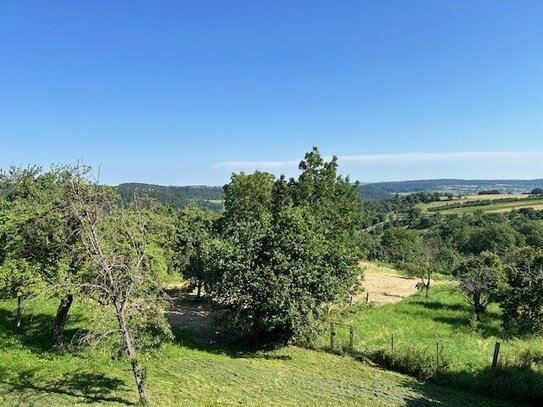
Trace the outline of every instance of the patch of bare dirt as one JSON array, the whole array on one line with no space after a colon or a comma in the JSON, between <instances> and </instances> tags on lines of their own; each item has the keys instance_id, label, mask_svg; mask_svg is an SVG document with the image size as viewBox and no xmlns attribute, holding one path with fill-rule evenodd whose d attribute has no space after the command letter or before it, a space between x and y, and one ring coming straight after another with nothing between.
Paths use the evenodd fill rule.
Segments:
<instances>
[{"instance_id":1,"label":"patch of bare dirt","mask_svg":"<svg viewBox=\"0 0 543 407\"><path fill-rule=\"evenodd\" d=\"M169 290L168 293L171 303L170 309L165 313L168 320L173 329L190 334L192 338L202 343L213 344L223 340L223 331L217 327L216 320L218 314L207 300L198 298L195 294L182 291L183 290Z\"/></svg>"}]
</instances>

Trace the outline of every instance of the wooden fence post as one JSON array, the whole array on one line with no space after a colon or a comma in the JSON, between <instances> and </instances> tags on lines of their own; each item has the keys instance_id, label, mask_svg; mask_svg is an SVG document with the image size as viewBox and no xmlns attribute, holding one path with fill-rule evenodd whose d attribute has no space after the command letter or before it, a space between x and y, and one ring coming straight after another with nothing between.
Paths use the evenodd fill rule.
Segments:
<instances>
[{"instance_id":1,"label":"wooden fence post","mask_svg":"<svg viewBox=\"0 0 543 407\"><path fill-rule=\"evenodd\" d=\"M393 354L394 350L394 334L392 334L391 337L391 351Z\"/></svg>"},{"instance_id":2,"label":"wooden fence post","mask_svg":"<svg viewBox=\"0 0 543 407\"><path fill-rule=\"evenodd\" d=\"M332 322L330 322L330 347L333 351L334 347L335 331L334 323Z\"/></svg>"},{"instance_id":3,"label":"wooden fence post","mask_svg":"<svg viewBox=\"0 0 543 407\"><path fill-rule=\"evenodd\" d=\"M370 303L369 302L369 292L367 292L366 299L366 304Z\"/></svg>"},{"instance_id":4,"label":"wooden fence post","mask_svg":"<svg viewBox=\"0 0 543 407\"><path fill-rule=\"evenodd\" d=\"M496 342L494 350L493 358L492 363L492 371L495 372L497 368L497 365L499 356L500 346L500 342Z\"/></svg>"},{"instance_id":5,"label":"wooden fence post","mask_svg":"<svg viewBox=\"0 0 543 407\"><path fill-rule=\"evenodd\" d=\"M349 346L351 351L353 351L354 334L353 327L351 324L349 327Z\"/></svg>"}]
</instances>

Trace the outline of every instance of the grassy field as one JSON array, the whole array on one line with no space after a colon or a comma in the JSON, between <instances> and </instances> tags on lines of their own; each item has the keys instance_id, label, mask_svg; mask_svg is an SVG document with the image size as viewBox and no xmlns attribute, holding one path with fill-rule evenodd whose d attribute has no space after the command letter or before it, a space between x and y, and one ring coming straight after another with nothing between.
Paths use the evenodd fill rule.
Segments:
<instances>
[{"instance_id":1,"label":"grassy field","mask_svg":"<svg viewBox=\"0 0 543 407\"><path fill-rule=\"evenodd\" d=\"M461 198L463 199L444 200L416 205L425 212L431 209L439 207L445 207L448 205L453 205L484 200L485 201L496 201L502 199L518 199L520 202L504 202L488 203L487 205L462 207L458 208L444 209L439 212L443 214L453 214L472 213L479 210L486 212L507 212L515 209L531 207L537 210L543 209L543 198L526 199L529 195L521 194L494 194L490 195L471 195Z\"/></svg>"},{"instance_id":2,"label":"grassy field","mask_svg":"<svg viewBox=\"0 0 543 407\"><path fill-rule=\"evenodd\" d=\"M535 210L539 210L543 209L543 199L534 199L530 200L515 202L498 203L480 206L464 207L441 211L442 214L455 214L472 213L476 211L480 210L487 213L491 213L508 212L514 209L527 208L534 208Z\"/></svg>"},{"instance_id":3,"label":"grassy field","mask_svg":"<svg viewBox=\"0 0 543 407\"><path fill-rule=\"evenodd\" d=\"M495 305L490 307L477 331L470 326L471 310L451 283L436 286L431 290L429 299L418 293L400 302L376 308L359 306L336 312L330 319L354 326L354 349L368 355L380 355L380 359L389 360L398 359L396 364L409 372L409 359L416 355L429 367L435 364L437 342L443 348L439 361L447 365L446 369L435 377L435 381L474 392L488 392L526 399L536 397L538 401L543 400L543 338L519 339L507 338L501 326L499 310ZM501 341L501 360L503 368L493 380L490 368L495 341ZM337 330L336 344L343 347L348 344L348 328L339 326ZM330 345L328 332L319 339L317 346L326 348ZM517 365L521 360L526 362L514 368L505 367L513 363ZM424 366L415 366L414 374ZM394 350L392 350L392 336L394 336Z\"/></svg>"},{"instance_id":4,"label":"grassy field","mask_svg":"<svg viewBox=\"0 0 543 407\"><path fill-rule=\"evenodd\" d=\"M381 406L513 406L507 403L496 401L431 384L424 384L407 376L382 370L359 362L349 357L292 347L271 351L236 351L205 346L184 334L178 333L174 342L165 345L163 351L146 357L143 362L147 372L149 405L162 407L187 405L194 406ZM12 320L13 301L0 302L0 406L49 406L97 405L118 406L135 405L137 399L127 361L112 359L107 351L72 350L60 353L51 351L48 345L51 320L54 314L54 303L41 301L28 308L24 331L17 331ZM69 319L68 336L89 326L89 314L77 302Z\"/></svg>"},{"instance_id":5,"label":"grassy field","mask_svg":"<svg viewBox=\"0 0 543 407\"><path fill-rule=\"evenodd\" d=\"M528 197L524 194L485 194L483 195L467 195L459 199L452 199L452 200L445 198L441 200L433 202L425 203L418 204L417 206L422 209L425 210L436 207L445 206L448 204L453 204L469 202L477 201L482 200L495 200L508 198L513 199L520 199Z\"/></svg>"}]
</instances>

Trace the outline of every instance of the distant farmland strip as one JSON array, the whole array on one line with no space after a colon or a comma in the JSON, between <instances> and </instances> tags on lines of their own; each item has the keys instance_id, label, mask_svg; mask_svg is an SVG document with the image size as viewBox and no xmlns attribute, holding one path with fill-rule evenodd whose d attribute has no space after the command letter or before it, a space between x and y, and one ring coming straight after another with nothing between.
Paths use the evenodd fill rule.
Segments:
<instances>
[{"instance_id":1,"label":"distant farmland strip","mask_svg":"<svg viewBox=\"0 0 543 407\"><path fill-rule=\"evenodd\" d=\"M543 199L524 199L508 202L491 202L480 205L469 205L453 208L441 209L440 212L444 214L458 214L476 212L474 211L480 210L484 212L507 212L513 210L513 209L530 208L537 210L543 209Z\"/></svg>"}]
</instances>

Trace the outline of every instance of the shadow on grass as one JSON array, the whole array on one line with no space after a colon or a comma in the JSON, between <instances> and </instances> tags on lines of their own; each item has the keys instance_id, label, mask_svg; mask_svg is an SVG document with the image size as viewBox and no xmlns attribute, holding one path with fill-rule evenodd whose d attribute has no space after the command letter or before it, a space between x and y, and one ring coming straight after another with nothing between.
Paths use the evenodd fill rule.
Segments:
<instances>
[{"instance_id":1,"label":"shadow on grass","mask_svg":"<svg viewBox=\"0 0 543 407\"><path fill-rule=\"evenodd\" d=\"M52 333L54 318L52 315L43 313L35 314L28 314L23 316L21 327L17 327L13 313L5 309L0 309L0 336L4 336L7 338L14 338L23 346L35 353L58 353L52 347ZM68 345L76 342L76 339L88 332L87 330L71 328L67 327L64 332L64 341ZM77 323L81 321L81 318L75 315L68 315L69 323Z\"/></svg>"},{"instance_id":2,"label":"shadow on grass","mask_svg":"<svg viewBox=\"0 0 543 407\"><path fill-rule=\"evenodd\" d=\"M249 337L245 336L230 325L224 323L225 319L222 311L213 306L210 301L203 299L197 299L194 295L178 290L172 290L168 292L171 299L171 308L166 315L172 327L175 343L191 349L203 351L211 353L222 354L237 358L289 359L291 357L265 352L277 348L277 343L271 341L266 337Z\"/></svg>"},{"instance_id":3,"label":"shadow on grass","mask_svg":"<svg viewBox=\"0 0 543 407\"><path fill-rule=\"evenodd\" d=\"M416 307L420 307L436 311L428 314L427 318L437 322L449 325L458 330L469 330L471 320L473 313L471 309L468 305L464 306L461 304L444 304L437 302L413 302L414 307L398 309L396 312L421 317ZM509 337L507 333L501 328L501 322L499 314L493 311L488 311L481 315L481 321L479 327L479 332L483 338L494 337L504 339ZM448 311L453 311L453 313L444 314Z\"/></svg>"},{"instance_id":4,"label":"shadow on grass","mask_svg":"<svg viewBox=\"0 0 543 407\"><path fill-rule=\"evenodd\" d=\"M174 328L173 330L175 343L189 349L207 352L209 353L226 355L233 358L247 358L275 360L290 360L292 356L277 354L270 352L279 348L276 343L263 343L252 338L240 336L233 338L232 335L236 335L235 332L221 332L213 342L206 342L197 337L194 332Z\"/></svg>"},{"instance_id":5,"label":"shadow on grass","mask_svg":"<svg viewBox=\"0 0 543 407\"><path fill-rule=\"evenodd\" d=\"M494 398L487 398L481 391L474 394L460 391L456 389L452 391L447 388L437 384L412 381L407 380L402 383L404 387L408 388L413 391L416 395L404 398L404 406L409 407L420 407L424 406L433 407L453 406L474 407L486 406L501 407L509 407L514 406L519 407L523 405L517 402L511 402L498 400Z\"/></svg>"},{"instance_id":6,"label":"shadow on grass","mask_svg":"<svg viewBox=\"0 0 543 407\"><path fill-rule=\"evenodd\" d=\"M528 353L523 356L507 359L500 363L494 372L489 365L475 370L469 369L452 371L448 369L447 359L444 360L444 367L436 370L430 355L423 352L419 353L414 349L408 349L404 352L374 352L365 356L382 367L423 379L427 384L419 386L416 381L408 382L406 386L411 387L414 392L420 395L408 400L408 405L412 406L427 405L461 405L465 406L474 405L502 405L495 400L511 400L503 405L529 405L539 406L543 405L543 365L539 361L541 356ZM451 399L446 403L446 399L451 393L447 388L463 390L465 394L455 395L454 404ZM477 400L482 395L492 398L484 404ZM427 399L441 401L445 404L432 404Z\"/></svg>"},{"instance_id":7,"label":"shadow on grass","mask_svg":"<svg viewBox=\"0 0 543 407\"><path fill-rule=\"evenodd\" d=\"M53 395L58 396L65 401L65 406L72 405L77 401L79 403L104 403L109 402L127 405L135 405L134 403L121 397L112 395L117 391L125 389L125 384L123 380L108 377L101 374L82 372L77 372L64 374L61 379L55 380L45 380L42 378L36 378L32 370L22 371L18 376L17 379L7 383L7 394L13 393L18 401L18 405L35 405L39 399Z\"/></svg>"},{"instance_id":8,"label":"shadow on grass","mask_svg":"<svg viewBox=\"0 0 543 407\"><path fill-rule=\"evenodd\" d=\"M528 405L539 406L543 405L543 373L529 365L516 362L516 364L505 364L499 365L496 371L492 371L490 366L477 372L471 372L467 371L455 372L447 371L435 378L435 382L464 389L473 392L495 398L504 398Z\"/></svg>"},{"instance_id":9,"label":"shadow on grass","mask_svg":"<svg viewBox=\"0 0 543 407\"><path fill-rule=\"evenodd\" d=\"M432 300L428 300L421 299L421 300L412 302L413 305L421 306L421 307L432 310L447 310L465 312L471 312L471 309L468 304L456 303L449 304L437 301Z\"/></svg>"}]
</instances>

